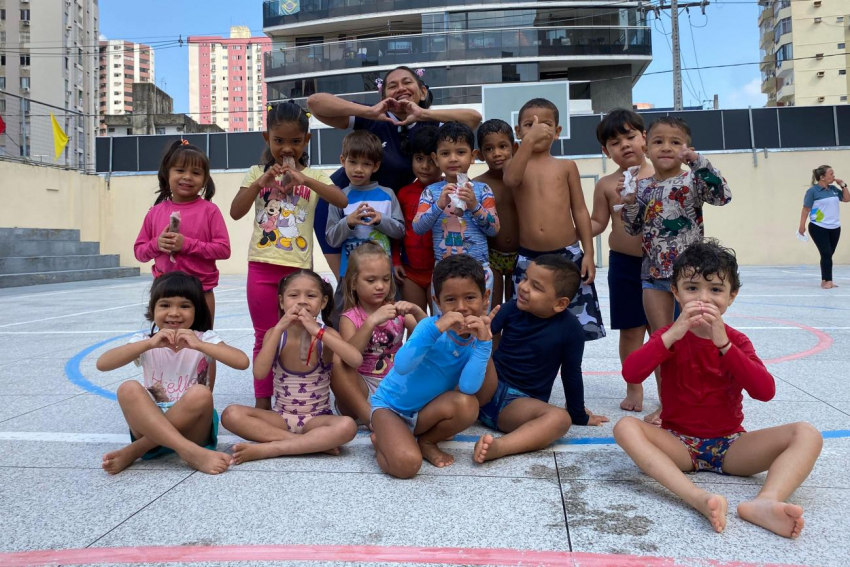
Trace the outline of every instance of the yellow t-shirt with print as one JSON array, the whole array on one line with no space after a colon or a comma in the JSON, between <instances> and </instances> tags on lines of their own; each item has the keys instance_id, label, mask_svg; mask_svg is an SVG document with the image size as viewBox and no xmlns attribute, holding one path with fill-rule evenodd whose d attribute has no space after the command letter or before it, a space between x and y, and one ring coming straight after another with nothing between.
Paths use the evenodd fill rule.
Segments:
<instances>
[{"instance_id":1,"label":"yellow t-shirt with print","mask_svg":"<svg viewBox=\"0 0 850 567\"><path fill-rule=\"evenodd\" d=\"M285 266L312 269L314 215L319 196L308 187L303 185L295 187L291 193L285 194L276 188L265 188L261 190L255 202L255 214L253 220L253 234L249 245L248 260ZM246 174L241 184L242 187L248 187L264 174L263 166L255 165ZM330 179L324 172L307 167L301 173L322 183L333 185Z\"/></svg>"}]
</instances>

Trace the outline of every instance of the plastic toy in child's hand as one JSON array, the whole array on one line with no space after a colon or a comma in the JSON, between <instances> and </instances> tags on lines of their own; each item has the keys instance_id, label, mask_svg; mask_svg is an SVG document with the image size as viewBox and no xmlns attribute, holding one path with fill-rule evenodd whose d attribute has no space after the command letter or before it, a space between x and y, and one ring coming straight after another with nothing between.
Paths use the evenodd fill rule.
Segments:
<instances>
[{"instance_id":1,"label":"plastic toy in child's hand","mask_svg":"<svg viewBox=\"0 0 850 567\"><path fill-rule=\"evenodd\" d=\"M624 171L623 175L624 179L623 184L623 188L620 192L621 197L636 193L637 180L637 176L641 166L633 166ZM624 206L623 204L618 204L613 206L613 210L616 212L621 210Z\"/></svg>"},{"instance_id":2,"label":"plastic toy in child's hand","mask_svg":"<svg viewBox=\"0 0 850 567\"><path fill-rule=\"evenodd\" d=\"M458 196L456 192L455 192L450 195L450 200L456 212L462 212L466 210L466 202ZM469 185L469 179L467 174L463 173L458 173L456 185L459 187Z\"/></svg>"},{"instance_id":3,"label":"plastic toy in child's hand","mask_svg":"<svg viewBox=\"0 0 850 567\"><path fill-rule=\"evenodd\" d=\"M292 182L292 176L288 172L283 174L281 178L280 183L282 187L287 188ZM290 156L286 156L282 158L282 165L294 168L296 167L296 163L294 159Z\"/></svg>"},{"instance_id":4,"label":"plastic toy in child's hand","mask_svg":"<svg viewBox=\"0 0 850 567\"><path fill-rule=\"evenodd\" d=\"M181 220L181 216L179 211L175 211L170 214L170 219L168 231L174 233L179 233L180 222ZM172 263L176 263L173 252L170 256L170 260Z\"/></svg>"}]
</instances>

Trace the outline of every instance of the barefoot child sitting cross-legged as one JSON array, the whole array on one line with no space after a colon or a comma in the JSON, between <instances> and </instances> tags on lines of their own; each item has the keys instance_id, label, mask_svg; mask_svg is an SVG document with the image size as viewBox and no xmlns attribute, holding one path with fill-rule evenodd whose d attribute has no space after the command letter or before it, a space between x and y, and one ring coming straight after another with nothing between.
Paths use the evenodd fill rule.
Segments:
<instances>
[{"instance_id":1,"label":"barefoot child sitting cross-legged","mask_svg":"<svg viewBox=\"0 0 850 567\"><path fill-rule=\"evenodd\" d=\"M216 451L218 424L218 416L214 408L209 372L213 359L239 370L248 369L249 361L244 353L223 343L212 329L212 319L200 280L181 271L173 271L160 276L153 283L146 318L153 323L151 331L134 334L127 344L107 351L97 361L98 371L110 371L134 362L143 369L143 383L133 380L124 381L118 388L117 399L130 429L131 444L120 450L104 454L102 466L109 474L117 474L140 458L147 460L175 452L194 469L209 474L218 474L226 471L232 461L229 455Z\"/></svg>"},{"instance_id":2,"label":"barefoot child sitting cross-legged","mask_svg":"<svg viewBox=\"0 0 850 567\"><path fill-rule=\"evenodd\" d=\"M544 254L529 262L524 279L519 283L516 299L503 305L492 321L491 331L502 335L488 368L485 383L477 395L480 404L479 419L486 426L507 433L499 438L486 433L476 442L473 458L478 463L514 454L543 449L565 434L571 425L600 425L609 418L591 414L585 408L581 364L584 350L585 336L581 323L567 308L578 291L581 281L579 267L559 254ZM566 398L566 410L548 403L554 381L560 371Z\"/></svg>"},{"instance_id":3,"label":"barefoot child sitting cross-legged","mask_svg":"<svg viewBox=\"0 0 850 567\"><path fill-rule=\"evenodd\" d=\"M822 448L822 436L808 423L795 423L749 432L742 427L742 390L759 401L769 401L775 394L774 380L759 358L747 337L724 323L723 315L735 299L740 286L737 263L733 252L712 241L693 243L676 257L672 272L672 292L683 309L675 322L656 331L647 343L628 357L623 365L623 376L627 382L638 383L646 379L657 366L661 366L661 428L632 417L622 418L613 429L616 441L643 471L707 517L716 533L726 526L727 500L721 495L711 493L693 483L683 472L708 471L725 475L748 476L767 471L765 483L755 498L738 504L737 512L742 519L789 538L797 538L804 526L802 507L785 502L809 475Z\"/></svg>"},{"instance_id":4,"label":"barefoot child sitting cross-legged","mask_svg":"<svg viewBox=\"0 0 850 567\"><path fill-rule=\"evenodd\" d=\"M472 255L458 254L443 259L435 266L433 274L434 299L443 315L424 319L417 325L410 338L396 354L394 365L370 399L372 409L371 422L377 461L382 471L398 478L410 478L417 474L424 458L437 468L453 464L453 457L439 449L437 443L448 439L470 426L478 416L478 403L474 395L482 385L491 350L490 318L484 314L489 295L485 290L484 268Z\"/></svg>"}]
</instances>

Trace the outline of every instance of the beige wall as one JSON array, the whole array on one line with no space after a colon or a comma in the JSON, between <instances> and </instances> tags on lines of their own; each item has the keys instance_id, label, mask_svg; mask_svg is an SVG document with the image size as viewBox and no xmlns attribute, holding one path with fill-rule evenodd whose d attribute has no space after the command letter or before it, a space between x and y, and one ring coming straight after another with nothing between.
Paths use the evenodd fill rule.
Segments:
<instances>
[{"instance_id":1,"label":"beige wall","mask_svg":"<svg viewBox=\"0 0 850 567\"><path fill-rule=\"evenodd\" d=\"M721 171L732 188L733 201L723 208L705 206L706 235L721 239L724 244L735 249L742 264L780 265L817 264L818 256L813 243L799 243L793 235L799 223L803 194L808 187L812 168L825 163L835 166L838 176L850 180L850 172L841 169L850 159L850 150L808 151L758 153L758 166L754 167L752 153L710 154L709 158ZM84 240L100 240L102 253L120 253L122 266L137 266L132 247L145 214L154 201L156 175L114 176L107 182L104 178L55 169L0 162L0 227L80 228ZM248 243L252 228L251 213L237 222L229 218L229 206L245 173L241 172L215 173L217 191L214 201L221 209L227 223L233 253L231 259L218 264L223 274L245 274ZM607 161L607 172L602 172L603 161L597 157L577 160L581 175L604 175L615 170L613 162ZM840 243L835 259L836 263L850 264L850 242ZM593 179L583 179L583 188L589 207L592 201ZM841 207L845 226L850 220L850 204ZM316 258L316 270L328 271L319 253ZM607 264L607 232L603 237L603 256ZM484 169L479 163L470 173L477 174Z\"/></svg>"}]
</instances>

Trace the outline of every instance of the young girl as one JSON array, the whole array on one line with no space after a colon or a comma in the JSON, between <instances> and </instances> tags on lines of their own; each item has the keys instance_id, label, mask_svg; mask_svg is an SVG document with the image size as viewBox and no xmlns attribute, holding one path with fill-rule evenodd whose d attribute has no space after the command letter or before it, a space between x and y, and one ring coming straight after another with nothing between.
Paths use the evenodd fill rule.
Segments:
<instances>
[{"instance_id":1,"label":"young girl","mask_svg":"<svg viewBox=\"0 0 850 567\"><path fill-rule=\"evenodd\" d=\"M133 363L142 366L144 385L135 380L126 381L118 387L117 398L130 429L131 444L119 450L104 454L102 466L110 475L119 473L139 458L151 459L174 451L194 469L210 474L225 472L232 460L227 454L215 451L217 442L218 416L213 406L212 384L207 385L209 366L214 359L240 371L248 368L250 362L244 353L223 343L218 335L211 330L212 322L199 279L177 270L161 276L154 281L146 317L152 324L151 332L134 334L127 344L104 353L97 361L97 370L108 371Z\"/></svg>"},{"instance_id":2,"label":"young girl","mask_svg":"<svg viewBox=\"0 0 850 567\"><path fill-rule=\"evenodd\" d=\"M392 303L395 293L389 257L381 246L375 243L365 243L351 252L347 271L343 283L345 294L344 311L340 320L340 335L363 354L363 363L357 368L343 364L335 365L332 385L340 413L357 419L364 424L370 424L371 408L369 398L393 366L395 354L401 346L405 329L411 334L418 322L426 317L424 310L415 304L404 301Z\"/></svg>"},{"instance_id":3,"label":"young girl","mask_svg":"<svg viewBox=\"0 0 850 567\"><path fill-rule=\"evenodd\" d=\"M309 125L310 115L293 101L268 106L267 131L262 134L268 144L264 166L254 166L247 173L231 206L230 216L237 221L255 207L253 234L249 245L247 289L248 305L255 333L254 360L258 357L266 331L276 324L277 285L282 278L299 270L312 268L314 210L320 197L343 209L347 204L347 198L323 172L309 168L306 151L310 140ZM254 381L256 408L271 409L272 382L270 374Z\"/></svg>"},{"instance_id":4,"label":"young girl","mask_svg":"<svg viewBox=\"0 0 850 567\"><path fill-rule=\"evenodd\" d=\"M357 367L362 363L362 355L333 329L317 323L316 319L319 314L327 321L333 308L333 291L330 285L312 270L303 269L284 277L279 284L279 322L266 332L261 351L255 359L253 370L255 380L263 381L270 372L274 377L275 404L273 411L238 405L229 405L222 414L222 424L230 431L257 444L236 444L233 448L234 462L238 464L252 460L320 452L339 454L339 447L353 439L356 433L356 426L352 418L332 415L329 402L330 379L334 354L347 364Z\"/></svg>"},{"instance_id":5,"label":"young girl","mask_svg":"<svg viewBox=\"0 0 850 567\"><path fill-rule=\"evenodd\" d=\"M216 189L210 174L209 160L202 150L183 139L173 143L163 158L158 172L159 190L154 206L148 211L134 246L135 258L141 262L155 261L152 270L154 277L178 270L200 278L206 300L212 319L215 312L215 302L213 290L218 284L219 275L215 261L229 258L231 254L229 236L220 209L211 202ZM173 226L171 218L179 216L179 226Z\"/></svg>"}]
</instances>

